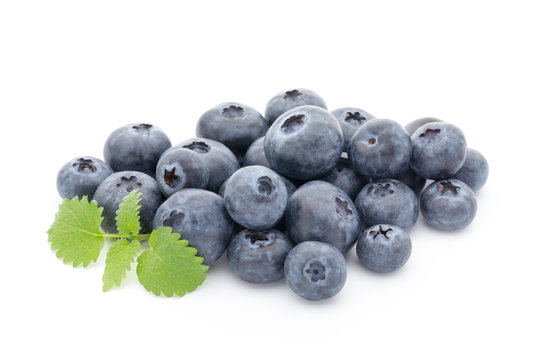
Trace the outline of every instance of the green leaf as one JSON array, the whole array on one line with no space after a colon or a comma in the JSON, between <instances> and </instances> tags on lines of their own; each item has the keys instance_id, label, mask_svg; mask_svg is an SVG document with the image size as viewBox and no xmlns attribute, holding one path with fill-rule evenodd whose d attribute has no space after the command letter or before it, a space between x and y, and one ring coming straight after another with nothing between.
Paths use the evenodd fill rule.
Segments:
<instances>
[{"instance_id":1,"label":"green leaf","mask_svg":"<svg viewBox=\"0 0 540 360\"><path fill-rule=\"evenodd\" d=\"M85 267L93 261L96 261L104 244L104 234L100 231L100 226L103 219L102 214L103 208L98 207L96 200L89 203L86 195L80 200L76 197L70 200L66 199L62 202L56 215L55 220L48 231L48 240L51 244L51 248L56 251L56 256L64 261L66 264L72 262L74 267L81 264Z\"/></svg>"},{"instance_id":2,"label":"green leaf","mask_svg":"<svg viewBox=\"0 0 540 360\"><path fill-rule=\"evenodd\" d=\"M103 276L103 291L106 291L110 289L114 286L119 286L122 280L126 276L126 272L131 270L131 263L133 263L140 249L140 242L136 240L129 241L122 238L114 242L109 249L107 255L105 268Z\"/></svg>"},{"instance_id":3,"label":"green leaf","mask_svg":"<svg viewBox=\"0 0 540 360\"><path fill-rule=\"evenodd\" d=\"M188 246L188 240L179 240L181 236L177 233L173 233L171 228L167 227L160 227L152 232L149 239L150 250L144 251L138 258L137 274L140 282L147 290L157 295L163 294L168 297L175 295L182 296L187 292L191 292L201 285L205 279L208 266L202 264L204 258L196 256L197 250Z\"/></svg>"},{"instance_id":4,"label":"green leaf","mask_svg":"<svg viewBox=\"0 0 540 360\"><path fill-rule=\"evenodd\" d=\"M123 197L122 201L116 213L116 223L119 234L135 239L141 229L140 222L139 209L142 207L139 203L141 199L141 192L135 190Z\"/></svg>"}]
</instances>

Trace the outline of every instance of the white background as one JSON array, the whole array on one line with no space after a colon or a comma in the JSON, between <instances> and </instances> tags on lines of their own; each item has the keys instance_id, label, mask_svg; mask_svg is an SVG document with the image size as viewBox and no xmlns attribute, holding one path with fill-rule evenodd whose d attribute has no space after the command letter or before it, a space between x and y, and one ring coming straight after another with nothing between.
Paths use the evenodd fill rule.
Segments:
<instances>
[{"instance_id":1,"label":"white background","mask_svg":"<svg viewBox=\"0 0 540 360\"><path fill-rule=\"evenodd\" d=\"M321 3L314 1L34 1L2 1L0 7L0 90L2 209L0 359L52 358L57 359L162 358L203 359L253 358L472 359L539 359L539 323L539 205L538 135L540 87L539 21L535 1L333 1ZM166 131L174 143L193 136L197 119L205 110L222 101L239 101L262 111L274 93L296 87L312 88L325 99L330 109L356 105L378 116L390 118L405 124L418 117L435 116L459 126L465 132L470 146L479 150L490 160L490 182L478 193L479 211L474 223L465 230L447 233L428 228L421 219L411 233L414 252L404 268L390 275L377 275L362 268L353 252L348 253L348 279L343 291L328 301L308 302L293 294L283 282L266 286L249 285L233 277L224 257L210 270L204 286L182 298L157 297L145 291L131 272L120 288L104 293L100 289L105 250L97 263L85 269L66 266L51 252L46 235L60 201L54 184L58 168L75 156L90 155L101 157L104 140L113 129L132 122L152 122Z\"/></svg>"}]
</instances>

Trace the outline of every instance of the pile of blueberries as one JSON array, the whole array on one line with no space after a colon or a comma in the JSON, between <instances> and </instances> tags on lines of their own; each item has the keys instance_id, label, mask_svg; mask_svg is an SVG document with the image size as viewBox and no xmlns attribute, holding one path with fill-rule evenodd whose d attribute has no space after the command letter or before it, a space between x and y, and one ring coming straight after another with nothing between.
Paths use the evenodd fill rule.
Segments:
<instances>
[{"instance_id":1,"label":"pile of blueberries","mask_svg":"<svg viewBox=\"0 0 540 360\"><path fill-rule=\"evenodd\" d=\"M62 167L57 178L58 192L65 198L88 196L104 208L103 231L115 233L115 213L123 197L135 189L142 193L141 224L143 234L162 226L168 226L188 240L208 265L213 264L226 250L230 269L240 279L254 283L270 283L284 278L294 292L310 301L331 297L340 291L346 281L346 264L343 254L355 244L358 258L363 265L374 272L391 272L403 266L411 254L411 240L407 231L416 223L420 209L428 225L444 230L458 230L470 224L477 210L475 194L487 181L488 162L477 150L468 149L463 132L453 125L434 118L421 118L403 127L391 120L378 118L359 108L342 108L329 112L323 99L312 91L300 88L276 94L267 104L265 116L250 107L234 102L223 103L205 112L197 122L197 136L173 146L165 133L157 127L146 123L126 125L114 131L107 139L104 148L104 161L88 156L75 158ZM426 187L427 179L434 180Z\"/></svg>"}]
</instances>

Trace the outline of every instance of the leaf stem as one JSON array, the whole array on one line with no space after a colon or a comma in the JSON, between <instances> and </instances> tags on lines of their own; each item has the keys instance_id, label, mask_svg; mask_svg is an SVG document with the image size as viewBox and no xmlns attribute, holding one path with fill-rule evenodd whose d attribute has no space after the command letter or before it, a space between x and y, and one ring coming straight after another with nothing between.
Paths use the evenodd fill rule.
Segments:
<instances>
[{"instance_id":1,"label":"leaf stem","mask_svg":"<svg viewBox=\"0 0 540 360\"><path fill-rule=\"evenodd\" d=\"M130 239L130 236L119 234L108 234L104 233L106 234L99 234L98 236L104 237L107 238L114 238L118 239L121 238ZM140 234L136 236L136 239L140 241L144 240L148 240L150 236L150 234Z\"/></svg>"}]
</instances>

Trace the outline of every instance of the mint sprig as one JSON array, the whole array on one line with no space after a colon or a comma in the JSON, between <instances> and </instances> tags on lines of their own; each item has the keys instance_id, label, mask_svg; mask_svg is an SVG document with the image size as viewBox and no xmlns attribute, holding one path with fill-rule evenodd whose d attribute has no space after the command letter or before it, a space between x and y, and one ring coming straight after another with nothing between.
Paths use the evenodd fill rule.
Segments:
<instances>
[{"instance_id":1,"label":"mint sprig","mask_svg":"<svg viewBox=\"0 0 540 360\"><path fill-rule=\"evenodd\" d=\"M197 250L188 246L188 240L180 240L180 235L172 232L171 228L157 228L150 234L140 234L140 207L141 193L135 190L124 197L116 213L117 234L109 234L101 232L102 213L103 209L94 201L89 202L87 197L70 199L65 199L60 206L53 223L48 231L51 248L56 251L56 256L66 263L71 263L75 267L81 264L85 267L96 261L103 247L105 238L115 239L107 254L103 279L103 290L106 291L115 286L119 286L140 251L140 241L149 239L150 250L146 250L138 256L137 275L140 283L149 291L157 295L163 294L167 296L177 295L182 296L187 292L193 291L204 282L208 266L202 265L204 258L196 256Z\"/></svg>"}]
</instances>

